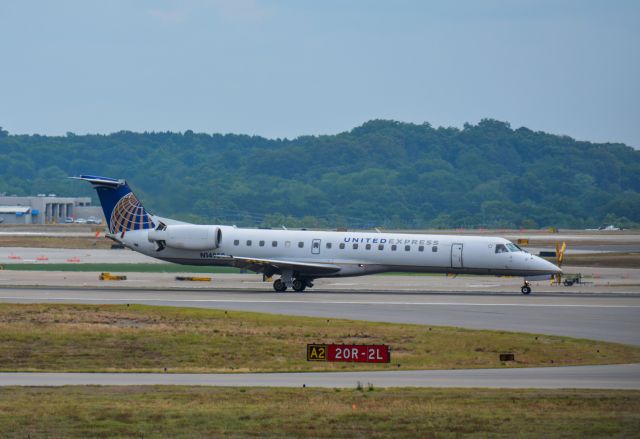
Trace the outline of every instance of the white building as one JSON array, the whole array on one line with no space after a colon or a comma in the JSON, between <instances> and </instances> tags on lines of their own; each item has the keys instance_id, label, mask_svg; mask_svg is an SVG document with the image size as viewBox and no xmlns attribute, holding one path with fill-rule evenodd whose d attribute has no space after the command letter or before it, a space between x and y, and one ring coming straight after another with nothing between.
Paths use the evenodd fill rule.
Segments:
<instances>
[{"instance_id":1,"label":"white building","mask_svg":"<svg viewBox=\"0 0 640 439\"><path fill-rule=\"evenodd\" d=\"M32 220L31 207L27 206L8 206L0 205L0 224L32 224Z\"/></svg>"},{"instance_id":2,"label":"white building","mask_svg":"<svg viewBox=\"0 0 640 439\"><path fill-rule=\"evenodd\" d=\"M49 224L64 223L66 218L76 218L92 216L99 218L103 218L102 209L98 206L92 206L90 197L57 197L54 193L47 196L40 194L41 195L24 197L16 196L8 196L0 195L0 219L2 224Z\"/></svg>"}]
</instances>

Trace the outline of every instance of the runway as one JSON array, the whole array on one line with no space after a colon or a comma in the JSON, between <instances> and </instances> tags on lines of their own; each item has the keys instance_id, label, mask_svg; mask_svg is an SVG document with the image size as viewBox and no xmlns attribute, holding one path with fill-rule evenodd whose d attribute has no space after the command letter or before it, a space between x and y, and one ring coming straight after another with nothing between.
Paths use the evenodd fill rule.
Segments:
<instances>
[{"instance_id":1,"label":"runway","mask_svg":"<svg viewBox=\"0 0 640 439\"><path fill-rule=\"evenodd\" d=\"M591 294L566 296L542 293L526 297L519 294L454 293L433 291L404 293L380 292L331 292L277 293L260 290L247 291L151 289L109 288L15 287L0 287L0 301L29 303L38 302L81 303L132 303L167 306L199 307L307 316L430 325L457 326L468 328L502 330L568 336L640 345L640 295Z\"/></svg>"},{"instance_id":2,"label":"runway","mask_svg":"<svg viewBox=\"0 0 640 439\"><path fill-rule=\"evenodd\" d=\"M482 387L499 388L568 388L615 389L640 390L640 365L555 367L541 368L410 371L302 373L230 374L160 374L138 373L0 373L0 386L17 386L112 385L116 386L139 385L195 385L241 387L299 387L354 388L359 384L366 387L369 383L375 387L453 387L476 388Z\"/></svg>"}]
</instances>

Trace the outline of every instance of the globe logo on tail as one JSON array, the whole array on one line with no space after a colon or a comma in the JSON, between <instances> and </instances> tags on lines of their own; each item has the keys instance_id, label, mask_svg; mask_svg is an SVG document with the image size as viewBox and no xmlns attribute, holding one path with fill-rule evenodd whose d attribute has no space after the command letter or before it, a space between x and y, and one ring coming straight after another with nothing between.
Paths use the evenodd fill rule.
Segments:
<instances>
[{"instance_id":1,"label":"globe logo on tail","mask_svg":"<svg viewBox=\"0 0 640 439\"><path fill-rule=\"evenodd\" d=\"M110 231L112 234L121 233L132 230L142 230L156 227L153 222L142 205L132 191L119 200L113 209L110 220Z\"/></svg>"}]
</instances>

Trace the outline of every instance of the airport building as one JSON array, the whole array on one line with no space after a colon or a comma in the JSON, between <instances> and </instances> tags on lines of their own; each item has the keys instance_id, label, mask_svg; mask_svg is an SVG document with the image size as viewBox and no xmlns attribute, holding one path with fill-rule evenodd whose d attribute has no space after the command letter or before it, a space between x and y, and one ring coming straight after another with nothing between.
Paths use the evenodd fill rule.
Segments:
<instances>
[{"instance_id":1,"label":"airport building","mask_svg":"<svg viewBox=\"0 0 640 439\"><path fill-rule=\"evenodd\" d=\"M102 209L98 206L92 206L91 197L59 197L54 194L40 194L36 196L12 196L0 195L0 223L4 225L11 224L59 224L71 221L67 218L74 219L92 217L103 219Z\"/></svg>"}]
</instances>

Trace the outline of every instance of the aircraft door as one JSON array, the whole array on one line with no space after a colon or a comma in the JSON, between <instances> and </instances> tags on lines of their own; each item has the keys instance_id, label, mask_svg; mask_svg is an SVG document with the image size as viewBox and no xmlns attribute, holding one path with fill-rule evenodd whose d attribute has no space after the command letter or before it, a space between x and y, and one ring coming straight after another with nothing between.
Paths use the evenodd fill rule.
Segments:
<instances>
[{"instance_id":1,"label":"aircraft door","mask_svg":"<svg viewBox=\"0 0 640 439\"><path fill-rule=\"evenodd\" d=\"M311 253L314 254L320 254L321 243L321 239L314 239L312 240Z\"/></svg>"},{"instance_id":2,"label":"aircraft door","mask_svg":"<svg viewBox=\"0 0 640 439\"><path fill-rule=\"evenodd\" d=\"M463 244L457 243L453 243L451 249L451 268L463 268Z\"/></svg>"}]
</instances>

